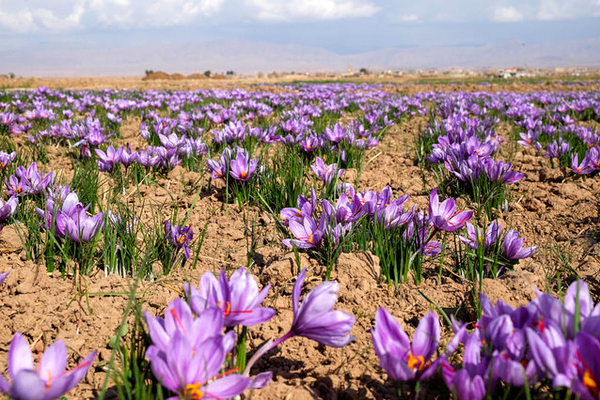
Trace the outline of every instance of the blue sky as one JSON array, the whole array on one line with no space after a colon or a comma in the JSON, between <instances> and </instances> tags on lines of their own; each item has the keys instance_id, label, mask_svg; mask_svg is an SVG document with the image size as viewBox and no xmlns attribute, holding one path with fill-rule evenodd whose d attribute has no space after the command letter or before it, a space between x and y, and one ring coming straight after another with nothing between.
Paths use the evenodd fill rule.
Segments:
<instances>
[{"instance_id":1,"label":"blue sky","mask_svg":"<svg viewBox=\"0 0 600 400\"><path fill-rule=\"evenodd\" d=\"M60 52L75 49L104 49L153 44L164 45L230 39L244 39L279 44L295 44L321 48L341 54L353 54L389 47L439 46L475 46L502 43L517 39L525 43L545 43L562 40L576 40L600 37L600 0L501 0L497 1L453 0L295 0L291 1L277 0L0 0L0 53L28 49Z\"/></svg>"}]
</instances>

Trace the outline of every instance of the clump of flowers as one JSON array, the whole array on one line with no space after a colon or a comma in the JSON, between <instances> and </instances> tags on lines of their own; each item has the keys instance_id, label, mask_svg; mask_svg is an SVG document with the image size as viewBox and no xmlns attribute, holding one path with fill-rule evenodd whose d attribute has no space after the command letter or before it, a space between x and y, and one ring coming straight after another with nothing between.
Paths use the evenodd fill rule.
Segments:
<instances>
[{"instance_id":1,"label":"clump of flowers","mask_svg":"<svg viewBox=\"0 0 600 400\"><path fill-rule=\"evenodd\" d=\"M594 305L587 284L582 281L576 281L569 286L563 302L548 294L538 292L538 297L525 306L514 308L499 300L494 306L485 295L481 295L482 316L469 331L468 325L452 320L454 335L445 349L439 349L440 323L433 313L428 314L419 324L411 345L406 334L402 328L385 309L379 309L376 316L375 327L372 331L373 343L381 366L395 380L411 387L440 373L449 391L459 400L466 399L480 400L487 396L494 396L497 392L506 393L512 388L522 388L527 385L529 391L538 390L542 393L550 389L567 388L582 399L597 399L599 394L600 372L598 365L600 350L598 323L600 308ZM461 362L455 362L458 348L461 344L465 346Z\"/></svg>"},{"instance_id":2,"label":"clump of flowers","mask_svg":"<svg viewBox=\"0 0 600 400\"><path fill-rule=\"evenodd\" d=\"M52 231L57 238L68 238L74 242L80 244L90 242L102 228L104 224L104 216L102 212L89 217L87 213L89 205L84 207L79 201L77 194L73 192L69 192L67 186L67 191L53 196L47 197L45 209L36 208L37 213L44 219L44 225L47 230Z\"/></svg>"},{"instance_id":3,"label":"clump of flowers","mask_svg":"<svg viewBox=\"0 0 600 400\"><path fill-rule=\"evenodd\" d=\"M258 189L257 176L258 158L250 158L250 153L246 150L238 146L234 148L226 148L223 152L218 161L212 160L207 160L208 169L213 179L220 179L226 182L227 186L226 198L230 193L237 199L240 204L244 204L250 200Z\"/></svg>"},{"instance_id":4,"label":"clump of flowers","mask_svg":"<svg viewBox=\"0 0 600 400\"><path fill-rule=\"evenodd\" d=\"M7 193L14 196L37 195L41 194L54 182L54 173L51 172L44 174L38 171L36 162L34 162L27 168L20 166L15 170L15 175L11 175L5 182L7 187Z\"/></svg>"},{"instance_id":5,"label":"clump of flowers","mask_svg":"<svg viewBox=\"0 0 600 400\"><path fill-rule=\"evenodd\" d=\"M459 235L456 237L469 248L464 254L468 260L463 260L463 264L477 265L477 276L470 276L469 279L480 279L487 275L495 278L499 276L505 267L511 267L522 259L531 257L537 249L538 246L524 247L525 239L519 237L519 232L512 228L506 232L501 240L503 228L501 223L494 221L487 228L485 234L477 227L467 222L467 237Z\"/></svg>"},{"instance_id":6,"label":"clump of flowers","mask_svg":"<svg viewBox=\"0 0 600 400\"><path fill-rule=\"evenodd\" d=\"M342 347L354 339L349 333L355 321L353 316L338 310L331 310L337 298L338 286L336 282L324 282L307 294L302 304L298 305L306 270L302 270L295 284L292 297L294 321L288 333L276 341L270 340L256 352L243 371L237 365L239 356L245 357L245 346L240 348L240 341L234 329L237 325L250 326L267 321L275 315L275 310L260 306L268 291L268 286L259 291L255 279L243 268L239 268L228 280L223 269L218 280L209 272L202 277L198 288L186 284L184 288L192 307L182 299L177 298L166 309L164 318L144 313L152 345L148 347L146 354L156 379L176 395L194 399L223 399L238 396L247 389L260 389L270 382L272 375L270 371L260 373L251 380L250 369L258 359L267 352L293 336L303 336L329 346Z\"/></svg>"},{"instance_id":7,"label":"clump of flowers","mask_svg":"<svg viewBox=\"0 0 600 400\"><path fill-rule=\"evenodd\" d=\"M357 192L349 185L341 185L342 191L334 205L328 199L321 199L318 204L314 188L310 200L303 196L298 197L298 208L284 208L280 213L283 224L288 226L294 238L283 239L283 244L291 248L305 249L326 263L329 272L341 251L358 249L372 252L379 257L382 273L390 283L406 279L409 269L414 271L419 282L422 260L422 256L433 257L439 254L444 245L435 238L441 232L453 232L463 227L474 213L470 211L457 211L454 199L450 198L440 203L436 188L432 191L427 215L415 205L408 212L403 207L408 198L408 194L392 199L392 189L386 186L379 194L373 191Z\"/></svg>"}]
</instances>

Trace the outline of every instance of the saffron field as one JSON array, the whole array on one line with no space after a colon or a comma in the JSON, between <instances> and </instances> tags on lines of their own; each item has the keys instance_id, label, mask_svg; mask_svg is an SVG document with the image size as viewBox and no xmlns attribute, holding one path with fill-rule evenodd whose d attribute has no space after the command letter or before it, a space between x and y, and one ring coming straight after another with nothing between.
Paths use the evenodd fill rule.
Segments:
<instances>
[{"instance_id":1,"label":"saffron field","mask_svg":"<svg viewBox=\"0 0 600 400\"><path fill-rule=\"evenodd\" d=\"M0 369L0 391L15 399L102 398L266 399L511 398L599 398L600 370L600 243L600 90L597 82L542 85L413 85L365 83L308 83L226 86L196 90L128 89L67 90L43 88L0 91L0 173L2 177L0 249Z\"/></svg>"}]
</instances>

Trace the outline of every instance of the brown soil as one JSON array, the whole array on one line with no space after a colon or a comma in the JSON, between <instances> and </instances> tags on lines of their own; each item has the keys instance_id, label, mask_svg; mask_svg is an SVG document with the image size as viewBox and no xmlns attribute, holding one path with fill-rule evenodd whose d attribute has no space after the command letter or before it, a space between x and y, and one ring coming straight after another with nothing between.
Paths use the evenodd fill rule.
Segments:
<instances>
[{"instance_id":1,"label":"brown soil","mask_svg":"<svg viewBox=\"0 0 600 400\"><path fill-rule=\"evenodd\" d=\"M356 315L357 322L351 333L358 339L344 349L326 348L306 339L294 338L267 354L256 364L255 371L272 370L275 380L253 397L265 399L385 399L393 397L393 387L379 366L371 344L370 330L378 307L386 307L411 335L421 317L434 308L426 296L447 312L456 314L465 321L474 320L473 302L469 284L459 282L446 272L438 283L436 265L428 265L423 282L418 286L413 283L401 284L397 293L387 285L377 280L378 259L368 253L342 254L332 275L340 284L338 308ZM300 266L281 243L271 216L257 208L246 207L243 211L236 205L223 205L219 185L208 190L206 176L177 167L156 186L141 186L124 197L124 201L144 207L142 219L167 218L174 206L188 211L199 189L201 193L188 220L197 232L207 224L207 232L196 270L188 266L167 276L158 275L155 282L141 282L138 297L151 314L162 314L167 304L182 293L182 283L188 281L196 284L203 273L226 268L229 273L246 262L248 225L255 225L258 245L252 270L262 285L273 284L265 303L278 312L271 321L250 330L249 348L256 349L267 340L281 336L292 323L291 293L298 267L308 267L304 294L323 281L323 267L302 254ZM44 268L25 259L23 247L14 228L8 226L0 232L0 272L12 271L0 289L0 317L4 322L0 328L0 366L6 366L8 346L15 332L23 332L35 349L43 349L56 340L63 339L69 348L70 367L93 350L100 350L95 365L81 384L69 394L69 398L95 398L105 377L102 367L112 354L107 342L121 324L132 281L98 271L87 277L45 273ZM587 280L596 299L600 294L598 275L600 268L600 228L599 213L600 183L598 179L577 180L567 179L542 156L520 151L514 159L515 170L527 173L526 178L513 187L512 210L503 214L502 219L512 224L532 244L540 246L537 253L497 280L485 279L482 290L493 301L502 300L516 306L525 304L534 297L533 287L557 289L556 278L573 279L575 272ZM391 130L378 148L369 150L359 184L360 189L380 189L389 184L397 195L410 193L409 203L425 204L435 181L429 174L422 175L411 146L413 137L426 122L421 118L414 118ZM140 121L132 119L123 122L121 144L129 142L134 148L146 146L137 136ZM60 166L66 176L72 172L68 162L61 161L63 150L59 149L49 155L51 166ZM126 81L105 81L101 85L122 87ZM134 87L146 88L139 79ZM428 90L432 87L422 86L418 90Z\"/></svg>"}]
</instances>

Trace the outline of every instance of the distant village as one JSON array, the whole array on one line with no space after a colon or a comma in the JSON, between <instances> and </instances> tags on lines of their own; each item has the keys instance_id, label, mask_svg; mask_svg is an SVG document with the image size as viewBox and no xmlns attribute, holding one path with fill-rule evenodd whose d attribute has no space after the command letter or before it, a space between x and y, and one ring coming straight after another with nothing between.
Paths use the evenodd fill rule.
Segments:
<instances>
[{"instance_id":1,"label":"distant village","mask_svg":"<svg viewBox=\"0 0 600 400\"><path fill-rule=\"evenodd\" d=\"M388 69L383 71L369 70L365 68L354 70L350 66L348 70L342 73L327 73L323 72L309 73L301 74L307 76L330 78L355 78L367 76L372 76L381 78L390 77L454 78L463 78L478 77L491 79L492 78L502 78L506 79L517 78L577 76L594 76L600 74L600 68L574 67L558 67L551 69L533 69L514 67L496 69L474 70L457 68L451 69L418 69L396 70ZM259 73L259 77L263 76L272 77L275 75L281 77L287 75L298 75L294 72L277 72L279 73L263 74Z\"/></svg>"},{"instance_id":2,"label":"distant village","mask_svg":"<svg viewBox=\"0 0 600 400\"><path fill-rule=\"evenodd\" d=\"M253 74L238 74L233 71L220 72L216 73L208 70L203 73L196 73L186 76L179 73L168 74L161 71L146 70L144 80L162 80L203 79L222 80L234 78L241 79L295 79L300 80L313 79L326 79L374 78L383 79L404 78L408 80L431 79L453 79L470 78L493 79L540 78L548 78L600 76L600 68L574 67L558 67L551 69L547 69L512 67L497 69L464 69L460 68L446 69L415 69L395 70L391 69L383 70L370 70L366 68L355 70L350 65L345 72L302 72L294 71L272 72L268 73L260 72Z\"/></svg>"}]
</instances>

